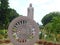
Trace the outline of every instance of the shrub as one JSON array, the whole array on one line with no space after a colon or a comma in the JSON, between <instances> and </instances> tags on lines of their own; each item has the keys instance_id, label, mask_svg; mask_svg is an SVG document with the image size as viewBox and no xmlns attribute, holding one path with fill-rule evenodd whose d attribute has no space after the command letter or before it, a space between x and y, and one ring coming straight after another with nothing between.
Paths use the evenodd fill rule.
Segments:
<instances>
[{"instance_id":1,"label":"shrub","mask_svg":"<svg viewBox=\"0 0 60 45\"><path fill-rule=\"evenodd\" d=\"M0 34L0 39L3 39L3 35Z\"/></svg>"}]
</instances>

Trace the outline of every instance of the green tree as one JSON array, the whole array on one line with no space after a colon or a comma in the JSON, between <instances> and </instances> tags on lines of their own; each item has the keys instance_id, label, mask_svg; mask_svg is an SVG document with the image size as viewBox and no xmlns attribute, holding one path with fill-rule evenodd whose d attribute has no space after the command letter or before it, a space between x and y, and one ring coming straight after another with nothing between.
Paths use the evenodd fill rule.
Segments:
<instances>
[{"instance_id":1,"label":"green tree","mask_svg":"<svg viewBox=\"0 0 60 45\"><path fill-rule=\"evenodd\" d=\"M52 12L50 13L45 15L42 19L43 20L41 20L44 26L48 23L52 21L50 20L54 19L52 18L58 16L60 17L60 12Z\"/></svg>"},{"instance_id":2,"label":"green tree","mask_svg":"<svg viewBox=\"0 0 60 45\"><path fill-rule=\"evenodd\" d=\"M7 29L8 26L12 19L13 19L19 16L19 15L15 10L10 8L8 4L9 4L8 1L9 0L0 0L0 29Z\"/></svg>"},{"instance_id":3,"label":"green tree","mask_svg":"<svg viewBox=\"0 0 60 45\"><path fill-rule=\"evenodd\" d=\"M60 34L60 17L58 16L57 16L53 18L51 22L45 25L44 29L49 33L53 33Z\"/></svg>"},{"instance_id":4,"label":"green tree","mask_svg":"<svg viewBox=\"0 0 60 45\"><path fill-rule=\"evenodd\" d=\"M5 27L7 22L8 22L8 16L7 18L8 14L8 6L9 8L8 4L8 0L0 0L1 3L0 6L1 4L0 9L0 28L4 28Z\"/></svg>"},{"instance_id":5,"label":"green tree","mask_svg":"<svg viewBox=\"0 0 60 45\"><path fill-rule=\"evenodd\" d=\"M54 37L55 40L57 36L57 34L60 34L60 17L58 16L55 17L54 16L50 23L46 24L44 28L49 36L50 35L52 34Z\"/></svg>"},{"instance_id":6,"label":"green tree","mask_svg":"<svg viewBox=\"0 0 60 45\"><path fill-rule=\"evenodd\" d=\"M45 27L43 25L39 25L39 28L42 29Z\"/></svg>"},{"instance_id":7,"label":"green tree","mask_svg":"<svg viewBox=\"0 0 60 45\"><path fill-rule=\"evenodd\" d=\"M60 17L58 16L57 16L53 18L52 22L53 30L58 34L60 34Z\"/></svg>"},{"instance_id":8,"label":"green tree","mask_svg":"<svg viewBox=\"0 0 60 45\"><path fill-rule=\"evenodd\" d=\"M16 11L16 10L9 8L8 10L9 12L7 18L8 16L7 20L8 18L8 22L6 22L6 24L5 28L8 28L9 23L15 18L19 16L19 15Z\"/></svg>"},{"instance_id":9,"label":"green tree","mask_svg":"<svg viewBox=\"0 0 60 45\"><path fill-rule=\"evenodd\" d=\"M10 22L15 18L19 16L19 15L16 11L16 10L10 8L8 11L9 11L9 22ZM20 14L20 16L21 16L21 15Z\"/></svg>"},{"instance_id":10,"label":"green tree","mask_svg":"<svg viewBox=\"0 0 60 45\"><path fill-rule=\"evenodd\" d=\"M44 31L46 31L46 33L50 40L52 39L52 40L54 39L55 42L56 40L60 40L58 37L60 36L57 36L57 35L60 35L60 12L52 12L43 17L42 22L44 27L43 29L44 29ZM53 39L52 38L53 38Z\"/></svg>"}]
</instances>

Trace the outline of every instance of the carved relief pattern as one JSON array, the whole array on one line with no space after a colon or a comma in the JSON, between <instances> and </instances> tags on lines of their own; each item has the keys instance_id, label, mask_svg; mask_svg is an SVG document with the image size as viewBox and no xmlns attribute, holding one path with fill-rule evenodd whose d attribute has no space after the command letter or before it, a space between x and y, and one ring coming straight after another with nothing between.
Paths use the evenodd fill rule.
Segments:
<instances>
[{"instance_id":1,"label":"carved relief pattern","mask_svg":"<svg viewBox=\"0 0 60 45\"><path fill-rule=\"evenodd\" d=\"M13 20L10 25L8 29L8 34L12 42L16 41L17 42L19 43L18 45L20 45L21 42L22 43L24 43L31 42L32 44L39 38L37 37L38 33L38 28L36 23L32 20L26 17L22 16L23 17L19 17ZM13 39L14 41L12 41ZM32 42L33 40L33 43ZM23 45L24 44L22 44L22 45Z\"/></svg>"}]
</instances>

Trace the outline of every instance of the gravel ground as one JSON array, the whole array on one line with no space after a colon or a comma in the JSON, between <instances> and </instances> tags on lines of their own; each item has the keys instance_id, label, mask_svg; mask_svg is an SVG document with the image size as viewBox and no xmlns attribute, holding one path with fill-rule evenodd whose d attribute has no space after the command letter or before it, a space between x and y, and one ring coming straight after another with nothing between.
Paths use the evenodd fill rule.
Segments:
<instances>
[{"instance_id":1,"label":"gravel ground","mask_svg":"<svg viewBox=\"0 0 60 45\"><path fill-rule=\"evenodd\" d=\"M7 43L9 44L2 43L4 44L0 44L1 45L14 45L11 43ZM33 45L37 45L39 44L35 44Z\"/></svg>"},{"instance_id":2,"label":"gravel ground","mask_svg":"<svg viewBox=\"0 0 60 45\"><path fill-rule=\"evenodd\" d=\"M7 44L3 43L4 44L0 44L1 45L14 45L11 43Z\"/></svg>"}]
</instances>

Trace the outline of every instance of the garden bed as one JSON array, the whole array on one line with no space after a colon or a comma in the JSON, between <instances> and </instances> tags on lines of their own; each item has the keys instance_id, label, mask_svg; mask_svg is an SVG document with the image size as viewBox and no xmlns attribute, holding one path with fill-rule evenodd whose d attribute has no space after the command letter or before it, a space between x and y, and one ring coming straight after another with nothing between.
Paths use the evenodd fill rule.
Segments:
<instances>
[{"instance_id":1,"label":"garden bed","mask_svg":"<svg viewBox=\"0 0 60 45\"><path fill-rule=\"evenodd\" d=\"M45 41L41 40L37 41L36 43L40 45L40 44L43 45L60 45L60 43L55 42L57 43Z\"/></svg>"},{"instance_id":2,"label":"garden bed","mask_svg":"<svg viewBox=\"0 0 60 45\"><path fill-rule=\"evenodd\" d=\"M0 44L5 43L10 43L10 40L0 40Z\"/></svg>"}]
</instances>

